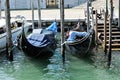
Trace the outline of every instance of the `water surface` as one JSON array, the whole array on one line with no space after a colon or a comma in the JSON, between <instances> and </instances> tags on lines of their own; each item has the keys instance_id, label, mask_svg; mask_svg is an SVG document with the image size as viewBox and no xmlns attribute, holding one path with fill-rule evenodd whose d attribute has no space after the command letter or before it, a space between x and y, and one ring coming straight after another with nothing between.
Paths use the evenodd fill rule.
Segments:
<instances>
[{"instance_id":1,"label":"water surface","mask_svg":"<svg viewBox=\"0 0 120 80\"><path fill-rule=\"evenodd\" d=\"M33 59L28 57L23 54L23 52L16 49L15 52L14 57L14 61L12 62L8 61L5 56L1 55L0 58L0 80L120 80L120 56L119 51L113 52L112 60L112 64L110 69L106 68L106 61L104 61L104 57L100 55L102 54L98 52L95 53L99 55L100 56L95 56L91 57L95 59L90 60L92 59L87 58L85 59L80 58L70 55L66 55L66 60L64 65L63 66L62 59L60 52L60 48L57 48L55 54L49 59L45 60L37 59ZM92 61L93 60L95 61Z\"/></svg>"}]
</instances>

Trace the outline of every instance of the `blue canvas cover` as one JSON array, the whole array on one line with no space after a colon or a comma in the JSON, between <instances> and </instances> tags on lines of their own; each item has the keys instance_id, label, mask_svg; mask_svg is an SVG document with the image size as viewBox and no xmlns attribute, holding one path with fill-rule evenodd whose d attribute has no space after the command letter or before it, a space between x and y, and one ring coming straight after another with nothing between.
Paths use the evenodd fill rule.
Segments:
<instances>
[{"instance_id":1,"label":"blue canvas cover","mask_svg":"<svg viewBox=\"0 0 120 80\"><path fill-rule=\"evenodd\" d=\"M45 29L40 30L42 29L37 29L33 30L34 32L30 34L27 38L29 42L30 43L34 46L39 47L44 47L50 44L53 44L54 43L54 39L55 35L57 32L57 25L56 21L54 22L49 26Z\"/></svg>"},{"instance_id":2,"label":"blue canvas cover","mask_svg":"<svg viewBox=\"0 0 120 80\"><path fill-rule=\"evenodd\" d=\"M27 38L29 42L30 43L34 46L39 47L44 47L50 44L53 44L54 42L53 38L54 39L55 38L48 35L36 33L31 33L33 34L30 34Z\"/></svg>"},{"instance_id":3,"label":"blue canvas cover","mask_svg":"<svg viewBox=\"0 0 120 80\"><path fill-rule=\"evenodd\" d=\"M46 30L53 31L55 35L57 32L57 22L56 21L54 22L49 26L46 28Z\"/></svg>"},{"instance_id":4,"label":"blue canvas cover","mask_svg":"<svg viewBox=\"0 0 120 80\"><path fill-rule=\"evenodd\" d=\"M86 32L81 32L75 31L71 31L69 32L69 36L67 40L68 41L74 41L78 35L78 37L83 37L89 34Z\"/></svg>"}]
</instances>

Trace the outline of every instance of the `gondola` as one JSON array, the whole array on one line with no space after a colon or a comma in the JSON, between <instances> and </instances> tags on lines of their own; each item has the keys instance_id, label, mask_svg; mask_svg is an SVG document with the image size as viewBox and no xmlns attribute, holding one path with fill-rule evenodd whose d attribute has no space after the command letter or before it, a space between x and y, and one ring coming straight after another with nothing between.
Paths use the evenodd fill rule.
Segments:
<instances>
[{"instance_id":1,"label":"gondola","mask_svg":"<svg viewBox=\"0 0 120 80\"><path fill-rule=\"evenodd\" d=\"M14 45L14 42L19 35L20 35L22 31L22 28L23 20L21 20L25 17L18 15L20 16L18 16L11 18L11 20L10 25L11 23L10 27L11 25L11 30L12 38L11 38L13 42ZM6 35L7 37L6 29L6 25L5 18L1 18L0 21L0 53L2 53L6 52L6 42L7 44ZM29 29L32 25L31 23L25 20L24 23L24 29L26 35Z\"/></svg>"},{"instance_id":2,"label":"gondola","mask_svg":"<svg viewBox=\"0 0 120 80\"><path fill-rule=\"evenodd\" d=\"M24 33L24 28L23 28L21 37L19 39L19 41L18 41L21 48L25 55L30 56L28 57L36 58L38 57L43 58L47 58L51 57L54 53L54 51L56 48L56 40L55 36L57 31L57 27L56 22L53 22L48 28L44 29L33 29L32 33L31 33L26 37Z\"/></svg>"},{"instance_id":3,"label":"gondola","mask_svg":"<svg viewBox=\"0 0 120 80\"><path fill-rule=\"evenodd\" d=\"M92 26L88 29L90 30L86 32L88 33L83 37L78 37L73 41L66 41L62 44L66 46L65 47L66 52L78 57L84 57L89 55L91 54L89 54L92 49L93 49L94 45L94 30Z\"/></svg>"}]
</instances>

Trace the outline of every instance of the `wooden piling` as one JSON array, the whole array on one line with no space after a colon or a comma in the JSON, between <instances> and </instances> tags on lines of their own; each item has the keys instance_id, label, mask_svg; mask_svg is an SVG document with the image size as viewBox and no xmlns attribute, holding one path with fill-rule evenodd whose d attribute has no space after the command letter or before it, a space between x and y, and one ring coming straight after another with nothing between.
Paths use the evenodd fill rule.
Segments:
<instances>
[{"instance_id":1,"label":"wooden piling","mask_svg":"<svg viewBox=\"0 0 120 80\"><path fill-rule=\"evenodd\" d=\"M94 26L95 34L95 43L97 47L98 35L98 24L97 13L97 9L95 12L95 28Z\"/></svg>"},{"instance_id":2,"label":"wooden piling","mask_svg":"<svg viewBox=\"0 0 120 80\"><path fill-rule=\"evenodd\" d=\"M113 13L113 2L114 1L110 0L110 11L109 24L109 45L108 58L108 66L110 69L111 62L112 53L111 50L112 52L111 47L112 43L111 45L112 39L112 25Z\"/></svg>"},{"instance_id":3,"label":"wooden piling","mask_svg":"<svg viewBox=\"0 0 120 80\"><path fill-rule=\"evenodd\" d=\"M107 26L106 22L107 24L107 15L105 11L104 12L104 43L103 41L104 45L104 51L106 56L107 52L107 48L106 43L107 45L107 38L106 40L107 36L106 33L107 31L106 26L107 28L106 24Z\"/></svg>"},{"instance_id":4,"label":"wooden piling","mask_svg":"<svg viewBox=\"0 0 120 80\"><path fill-rule=\"evenodd\" d=\"M108 16L108 0L106 0L106 16Z\"/></svg>"},{"instance_id":5,"label":"wooden piling","mask_svg":"<svg viewBox=\"0 0 120 80\"><path fill-rule=\"evenodd\" d=\"M34 0L32 0L31 4L32 8L32 29L34 29Z\"/></svg>"},{"instance_id":6,"label":"wooden piling","mask_svg":"<svg viewBox=\"0 0 120 80\"><path fill-rule=\"evenodd\" d=\"M38 24L38 28L41 28L41 11L40 2L42 1L38 0L38 18L39 16Z\"/></svg>"},{"instance_id":7,"label":"wooden piling","mask_svg":"<svg viewBox=\"0 0 120 80\"><path fill-rule=\"evenodd\" d=\"M60 12L61 24L61 44L65 43L64 42L64 0L60 0ZM61 45L61 52L63 59L63 64L65 61L65 54L64 45Z\"/></svg>"},{"instance_id":8,"label":"wooden piling","mask_svg":"<svg viewBox=\"0 0 120 80\"><path fill-rule=\"evenodd\" d=\"M119 10L118 21L118 27L120 30L120 0L119 1Z\"/></svg>"},{"instance_id":9,"label":"wooden piling","mask_svg":"<svg viewBox=\"0 0 120 80\"><path fill-rule=\"evenodd\" d=\"M90 15L89 12L90 14L89 9L89 0L87 2L87 33L89 31L90 21Z\"/></svg>"},{"instance_id":10,"label":"wooden piling","mask_svg":"<svg viewBox=\"0 0 120 80\"><path fill-rule=\"evenodd\" d=\"M0 20L1 18L1 8L2 10L1 6L2 8L1 4L1 0L0 1Z\"/></svg>"},{"instance_id":11,"label":"wooden piling","mask_svg":"<svg viewBox=\"0 0 120 80\"><path fill-rule=\"evenodd\" d=\"M110 67L111 63L111 41L112 43L111 39L112 41L111 33L112 35L111 28L112 26L111 25L112 19L110 15L109 22L109 40L108 53L108 67Z\"/></svg>"},{"instance_id":12,"label":"wooden piling","mask_svg":"<svg viewBox=\"0 0 120 80\"><path fill-rule=\"evenodd\" d=\"M10 20L10 11L9 0L5 0L5 15L6 19L5 17L6 21L6 34L7 32L6 37L6 46L8 51L7 52L8 59L11 61L13 61L13 57L12 48L12 38L11 29L10 25L11 27Z\"/></svg>"},{"instance_id":13,"label":"wooden piling","mask_svg":"<svg viewBox=\"0 0 120 80\"><path fill-rule=\"evenodd\" d=\"M92 12L91 15L92 15L92 22L91 22L92 23L92 26L94 26L95 23L94 22L93 10L94 8L92 7L91 11ZM93 27L93 28L95 28Z\"/></svg>"}]
</instances>

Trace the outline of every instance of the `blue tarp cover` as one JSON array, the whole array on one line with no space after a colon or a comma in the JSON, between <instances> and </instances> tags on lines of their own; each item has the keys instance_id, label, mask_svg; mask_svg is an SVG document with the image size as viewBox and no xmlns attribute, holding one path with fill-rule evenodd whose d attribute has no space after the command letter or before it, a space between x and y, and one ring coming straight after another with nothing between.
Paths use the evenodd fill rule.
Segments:
<instances>
[{"instance_id":1,"label":"blue tarp cover","mask_svg":"<svg viewBox=\"0 0 120 80\"><path fill-rule=\"evenodd\" d=\"M55 38L48 36L50 35L46 35L37 33L33 33L29 35L27 39L28 39L29 43L30 43L34 46L39 47L44 47L48 45L53 43L53 40L51 40Z\"/></svg>"},{"instance_id":2,"label":"blue tarp cover","mask_svg":"<svg viewBox=\"0 0 120 80\"><path fill-rule=\"evenodd\" d=\"M57 22L56 21L54 22L49 26L45 29L48 30L55 32L53 33L56 34L57 32Z\"/></svg>"},{"instance_id":3,"label":"blue tarp cover","mask_svg":"<svg viewBox=\"0 0 120 80\"><path fill-rule=\"evenodd\" d=\"M50 44L53 44L54 42L54 36L57 32L57 25L56 21L54 22L44 30L38 29L34 30L34 32L30 34L27 38L29 42L30 43L34 46L39 47L44 47ZM39 30L40 30L40 31L39 32ZM53 35L53 33L54 33L54 34Z\"/></svg>"}]
</instances>

